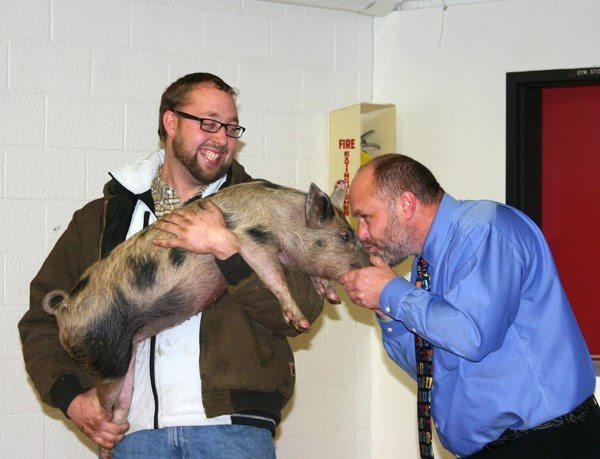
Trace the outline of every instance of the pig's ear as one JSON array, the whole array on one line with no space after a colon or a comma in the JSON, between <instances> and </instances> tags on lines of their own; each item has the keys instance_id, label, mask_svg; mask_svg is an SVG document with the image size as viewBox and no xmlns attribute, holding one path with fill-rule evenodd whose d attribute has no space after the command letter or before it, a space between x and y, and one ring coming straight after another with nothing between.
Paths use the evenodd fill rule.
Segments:
<instances>
[{"instance_id":1,"label":"pig's ear","mask_svg":"<svg viewBox=\"0 0 600 459\"><path fill-rule=\"evenodd\" d=\"M333 206L343 210L343 206L347 189L345 180L338 180L335 185L333 190L331 194L331 202Z\"/></svg>"},{"instance_id":2,"label":"pig's ear","mask_svg":"<svg viewBox=\"0 0 600 459\"><path fill-rule=\"evenodd\" d=\"M335 214L335 212L330 199L328 195L322 191L312 182L307 197L305 211L306 223L309 228L320 228L324 223L332 220Z\"/></svg>"}]
</instances>

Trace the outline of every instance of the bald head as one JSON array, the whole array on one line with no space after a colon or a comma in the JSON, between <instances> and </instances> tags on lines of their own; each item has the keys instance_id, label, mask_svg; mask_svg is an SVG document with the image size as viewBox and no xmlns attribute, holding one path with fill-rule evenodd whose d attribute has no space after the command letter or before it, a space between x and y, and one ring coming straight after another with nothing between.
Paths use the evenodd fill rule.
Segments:
<instances>
[{"instance_id":1,"label":"bald head","mask_svg":"<svg viewBox=\"0 0 600 459\"><path fill-rule=\"evenodd\" d=\"M436 179L427 168L411 158L396 154L390 154L376 157L359 169L351 184L349 196L351 209L358 221L358 236L372 253L379 255L389 264L397 264L409 256L420 254L426 237L436 215L443 192Z\"/></svg>"}]
</instances>

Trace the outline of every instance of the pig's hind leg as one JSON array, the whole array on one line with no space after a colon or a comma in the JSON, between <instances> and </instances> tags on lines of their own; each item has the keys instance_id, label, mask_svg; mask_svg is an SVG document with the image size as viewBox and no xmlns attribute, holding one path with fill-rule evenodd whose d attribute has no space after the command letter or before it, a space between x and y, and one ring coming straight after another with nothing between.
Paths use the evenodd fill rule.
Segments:
<instances>
[{"instance_id":1,"label":"pig's hind leg","mask_svg":"<svg viewBox=\"0 0 600 459\"><path fill-rule=\"evenodd\" d=\"M310 330L310 324L291 295L281 264L277 255L276 251L261 245L248 241L240 241L240 253L246 261L265 285L275 296L278 300L281 306L284 319L287 324L292 323L297 330L301 332Z\"/></svg>"},{"instance_id":2,"label":"pig's hind leg","mask_svg":"<svg viewBox=\"0 0 600 459\"><path fill-rule=\"evenodd\" d=\"M136 353L137 347L135 342L132 347L132 353L128 371L123 379L116 379L106 380L98 379L96 384L98 396L101 404L106 409L112 412L112 422L121 424L127 422L128 415L131 405L133 393L134 374ZM110 459L112 456L112 450L100 447L102 459Z\"/></svg>"}]
</instances>

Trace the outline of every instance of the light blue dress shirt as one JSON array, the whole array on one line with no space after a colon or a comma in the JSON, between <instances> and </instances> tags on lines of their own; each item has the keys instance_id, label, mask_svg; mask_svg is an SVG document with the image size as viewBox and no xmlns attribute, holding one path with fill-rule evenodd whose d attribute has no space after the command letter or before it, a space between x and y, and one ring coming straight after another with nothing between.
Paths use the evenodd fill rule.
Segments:
<instances>
[{"instance_id":1,"label":"light blue dress shirt","mask_svg":"<svg viewBox=\"0 0 600 459\"><path fill-rule=\"evenodd\" d=\"M459 456L473 454L498 437L508 428L518 430L528 429L570 411L594 393L596 378L590 354L559 279L551 253L539 228L526 216L514 208L490 201L459 201L445 194L425 242L422 255L429 264L431 290L427 292L414 286L417 266L413 264L412 283L399 276L387 284L380 297L380 308L395 320L381 322L384 346L392 359L415 379L414 332L435 345L433 363L432 415L441 441L445 448Z\"/></svg>"}]
</instances>

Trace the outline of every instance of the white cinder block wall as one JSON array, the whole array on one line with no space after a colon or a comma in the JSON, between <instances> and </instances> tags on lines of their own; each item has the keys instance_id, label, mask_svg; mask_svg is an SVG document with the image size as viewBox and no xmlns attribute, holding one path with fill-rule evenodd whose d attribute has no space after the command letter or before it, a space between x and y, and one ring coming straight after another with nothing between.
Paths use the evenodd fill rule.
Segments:
<instances>
[{"instance_id":1,"label":"white cinder block wall","mask_svg":"<svg viewBox=\"0 0 600 459\"><path fill-rule=\"evenodd\" d=\"M327 190L327 115L330 110L372 99L373 17L258 1L224 0L0 0L0 244L0 305L3 319L0 323L0 456L15 458L76 459L96 457L95 449L79 438L59 412L42 406L25 374L16 325L28 306L29 283L76 208L100 194L108 170L157 149L158 98L169 83L188 72L205 71L215 73L240 90L239 105L241 123L248 129L238 157L251 174L306 190L312 181ZM369 457L369 364L370 318L342 306L328 306L311 333L294 344L297 352L298 390L277 437L277 449L281 458L329 457L342 459Z\"/></svg>"}]
</instances>

